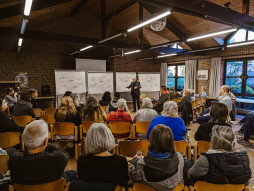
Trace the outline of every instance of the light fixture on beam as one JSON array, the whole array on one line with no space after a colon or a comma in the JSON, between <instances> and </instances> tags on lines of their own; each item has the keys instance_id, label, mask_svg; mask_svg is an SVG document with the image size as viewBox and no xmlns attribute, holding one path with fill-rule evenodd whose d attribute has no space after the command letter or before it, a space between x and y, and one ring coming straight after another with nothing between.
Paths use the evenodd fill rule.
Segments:
<instances>
[{"instance_id":1,"label":"light fixture on beam","mask_svg":"<svg viewBox=\"0 0 254 191\"><path fill-rule=\"evenodd\" d=\"M141 50L134 50L136 51L125 52L124 55L128 55L131 54L141 52Z\"/></svg>"},{"instance_id":2,"label":"light fixture on beam","mask_svg":"<svg viewBox=\"0 0 254 191\"><path fill-rule=\"evenodd\" d=\"M22 22L22 24L20 34L24 34L26 27L26 26L28 22L28 21L25 17Z\"/></svg>"},{"instance_id":3,"label":"light fixture on beam","mask_svg":"<svg viewBox=\"0 0 254 191\"><path fill-rule=\"evenodd\" d=\"M19 38L18 42L18 46L21 47L22 46L23 38Z\"/></svg>"},{"instance_id":4,"label":"light fixture on beam","mask_svg":"<svg viewBox=\"0 0 254 191\"><path fill-rule=\"evenodd\" d=\"M155 58L153 57L148 57L146 58L142 58L136 59L140 61L147 60L151 60Z\"/></svg>"},{"instance_id":5,"label":"light fixture on beam","mask_svg":"<svg viewBox=\"0 0 254 191\"><path fill-rule=\"evenodd\" d=\"M127 30L127 32L130 32L137 29L142 27L153 22L162 18L172 13L168 10L168 11L165 12L157 16L152 18L137 25Z\"/></svg>"},{"instance_id":6,"label":"light fixture on beam","mask_svg":"<svg viewBox=\"0 0 254 191\"><path fill-rule=\"evenodd\" d=\"M213 50L219 49L222 47L213 47L211 48L201 49L188 51L185 53L190 53L199 52Z\"/></svg>"},{"instance_id":7,"label":"light fixture on beam","mask_svg":"<svg viewBox=\"0 0 254 191\"><path fill-rule=\"evenodd\" d=\"M229 29L225 30L212 33L204 35L202 35L200 36L187 39L187 41L192 41L201 39L215 36L227 33L233 32L237 30L237 28L232 28L234 29Z\"/></svg>"},{"instance_id":8,"label":"light fixture on beam","mask_svg":"<svg viewBox=\"0 0 254 191\"><path fill-rule=\"evenodd\" d=\"M157 56L157 58L161 58L165 57L176 56L178 54L174 53L172 54L167 54L159 56Z\"/></svg>"},{"instance_id":9,"label":"light fixture on beam","mask_svg":"<svg viewBox=\"0 0 254 191\"><path fill-rule=\"evenodd\" d=\"M123 33L118 33L120 34L117 34L113 36L107 38L98 42L98 44L101 44L102 43L110 40L118 37L123 35Z\"/></svg>"},{"instance_id":10,"label":"light fixture on beam","mask_svg":"<svg viewBox=\"0 0 254 191\"><path fill-rule=\"evenodd\" d=\"M250 41L248 42L236 43L232 44L228 44L227 46L228 48L233 47L242 46L247 45L254 44L254 41Z\"/></svg>"},{"instance_id":11,"label":"light fixture on beam","mask_svg":"<svg viewBox=\"0 0 254 191\"><path fill-rule=\"evenodd\" d=\"M81 52L88 49L94 47L91 45L88 46L81 49L80 48L80 52Z\"/></svg>"},{"instance_id":12,"label":"light fixture on beam","mask_svg":"<svg viewBox=\"0 0 254 191\"><path fill-rule=\"evenodd\" d=\"M29 16L30 14L32 4L33 0L26 0L25 4L24 13L25 16Z\"/></svg>"}]
</instances>

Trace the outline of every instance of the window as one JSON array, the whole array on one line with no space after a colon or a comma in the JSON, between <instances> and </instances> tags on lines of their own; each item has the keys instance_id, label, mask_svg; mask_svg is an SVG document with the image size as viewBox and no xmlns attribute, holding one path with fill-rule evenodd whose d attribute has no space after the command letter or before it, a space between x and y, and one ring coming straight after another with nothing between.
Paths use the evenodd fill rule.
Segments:
<instances>
[{"instance_id":1,"label":"window","mask_svg":"<svg viewBox=\"0 0 254 191\"><path fill-rule=\"evenodd\" d=\"M180 90L184 89L184 83L185 69L185 65L181 64L176 64L178 65L168 65L167 80L167 86L168 88L172 86L174 87L176 91L182 91Z\"/></svg>"},{"instance_id":2,"label":"window","mask_svg":"<svg viewBox=\"0 0 254 191\"><path fill-rule=\"evenodd\" d=\"M242 42L247 41L254 40L254 32L245 30L246 29L239 29L230 39L229 37L228 44Z\"/></svg>"},{"instance_id":3,"label":"window","mask_svg":"<svg viewBox=\"0 0 254 191\"><path fill-rule=\"evenodd\" d=\"M179 49L183 49L181 46L176 43L172 45L171 44L171 48Z\"/></svg>"},{"instance_id":4,"label":"window","mask_svg":"<svg viewBox=\"0 0 254 191\"><path fill-rule=\"evenodd\" d=\"M230 86L231 87L231 91L236 95L242 97L253 97L254 95L254 59L242 59L240 60L235 60L227 61L225 67L225 84Z\"/></svg>"}]
</instances>

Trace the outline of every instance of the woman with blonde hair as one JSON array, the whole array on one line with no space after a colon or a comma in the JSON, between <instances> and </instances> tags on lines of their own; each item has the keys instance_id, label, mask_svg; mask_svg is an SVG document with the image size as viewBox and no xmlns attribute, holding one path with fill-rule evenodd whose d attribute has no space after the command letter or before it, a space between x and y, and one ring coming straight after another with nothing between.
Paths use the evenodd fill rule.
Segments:
<instances>
[{"instance_id":1,"label":"woman with blonde hair","mask_svg":"<svg viewBox=\"0 0 254 191\"><path fill-rule=\"evenodd\" d=\"M186 132L185 126L183 121L181 117L179 117L178 112L178 107L176 103L172 101L169 101L163 104L163 110L160 115L154 118L151 122L149 127L147 131L147 140L149 140L149 136L152 129L158 124L163 124L170 127L173 133L175 142L176 141L180 141L185 139L183 138Z\"/></svg>"},{"instance_id":2,"label":"woman with blonde hair","mask_svg":"<svg viewBox=\"0 0 254 191\"><path fill-rule=\"evenodd\" d=\"M234 132L231 127L225 126L221 126L217 125L212 128L212 136L210 145L210 149L201 156L195 163L188 173L188 177L194 181L200 181L200 180L216 184L248 184L250 178L252 174L251 172L248 154L246 151L237 150L237 146L236 137Z\"/></svg>"}]
</instances>

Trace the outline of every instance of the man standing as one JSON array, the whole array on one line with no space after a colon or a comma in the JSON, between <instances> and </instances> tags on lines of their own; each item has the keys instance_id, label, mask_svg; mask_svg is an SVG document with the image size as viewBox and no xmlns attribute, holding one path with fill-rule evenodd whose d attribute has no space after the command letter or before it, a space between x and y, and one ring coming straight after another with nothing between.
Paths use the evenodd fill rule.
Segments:
<instances>
[{"instance_id":1,"label":"man standing","mask_svg":"<svg viewBox=\"0 0 254 191\"><path fill-rule=\"evenodd\" d=\"M140 81L139 83L135 77L132 80L134 81L132 82L131 83L127 88L131 88L131 92L133 103L133 110L134 108L133 112L136 112L136 104L137 102L138 111L140 108L140 87L141 89Z\"/></svg>"}]
</instances>

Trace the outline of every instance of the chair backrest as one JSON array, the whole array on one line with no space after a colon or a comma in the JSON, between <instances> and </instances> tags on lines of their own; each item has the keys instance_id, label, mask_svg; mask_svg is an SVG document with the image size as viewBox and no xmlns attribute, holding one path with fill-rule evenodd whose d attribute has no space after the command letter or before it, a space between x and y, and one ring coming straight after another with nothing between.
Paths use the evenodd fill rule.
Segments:
<instances>
[{"instance_id":1,"label":"chair backrest","mask_svg":"<svg viewBox=\"0 0 254 191\"><path fill-rule=\"evenodd\" d=\"M144 122L138 121L140 122L136 122L135 125L135 132L145 134L147 134L147 130L151 122Z\"/></svg>"},{"instance_id":2,"label":"chair backrest","mask_svg":"<svg viewBox=\"0 0 254 191\"><path fill-rule=\"evenodd\" d=\"M177 98L173 98L175 99L171 99L171 101L175 101L173 102L177 103Z\"/></svg>"},{"instance_id":3,"label":"chair backrest","mask_svg":"<svg viewBox=\"0 0 254 191\"><path fill-rule=\"evenodd\" d=\"M90 127L94 122L92 121L83 121L82 123L82 127L83 133L87 134L88 131Z\"/></svg>"},{"instance_id":4,"label":"chair backrest","mask_svg":"<svg viewBox=\"0 0 254 191\"><path fill-rule=\"evenodd\" d=\"M141 151L143 156L147 154L149 143L147 140L140 140L134 141L128 140L126 141L120 141L119 144L119 150L120 155L123 155L129 157L134 157L137 152L137 151Z\"/></svg>"},{"instance_id":5,"label":"chair backrest","mask_svg":"<svg viewBox=\"0 0 254 191\"><path fill-rule=\"evenodd\" d=\"M197 105L197 100L191 102L192 108L192 109L196 109Z\"/></svg>"},{"instance_id":6,"label":"chair backrest","mask_svg":"<svg viewBox=\"0 0 254 191\"><path fill-rule=\"evenodd\" d=\"M32 121L32 116L12 116L13 119L18 126L24 127L29 123Z\"/></svg>"},{"instance_id":7,"label":"chair backrest","mask_svg":"<svg viewBox=\"0 0 254 191\"><path fill-rule=\"evenodd\" d=\"M40 117L42 113L42 110L39 108L33 108L33 111L36 117Z\"/></svg>"},{"instance_id":8,"label":"chair backrest","mask_svg":"<svg viewBox=\"0 0 254 191\"><path fill-rule=\"evenodd\" d=\"M59 178L61 179L47 183L35 185L26 185L14 184L13 187L16 191L64 191L66 186L67 186L66 181L64 178Z\"/></svg>"},{"instance_id":9,"label":"chair backrest","mask_svg":"<svg viewBox=\"0 0 254 191\"><path fill-rule=\"evenodd\" d=\"M54 125L52 124L55 123L55 118L53 114L48 114L46 115L42 115L41 118L50 125Z\"/></svg>"},{"instance_id":10,"label":"chair backrest","mask_svg":"<svg viewBox=\"0 0 254 191\"><path fill-rule=\"evenodd\" d=\"M0 174L6 173L8 170L8 165L9 155L5 154L0 154Z\"/></svg>"},{"instance_id":11,"label":"chair backrest","mask_svg":"<svg viewBox=\"0 0 254 191\"><path fill-rule=\"evenodd\" d=\"M202 153L207 151L210 147L210 142L206 141L198 141L197 144L197 152L198 150L197 154L200 155Z\"/></svg>"},{"instance_id":12,"label":"chair backrest","mask_svg":"<svg viewBox=\"0 0 254 191\"><path fill-rule=\"evenodd\" d=\"M113 134L121 134L130 133L131 131L131 126L130 122L109 122L108 126L109 126L110 129Z\"/></svg>"},{"instance_id":13,"label":"chair backrest","mask_svg":"<svg viewBox=\"0 0 254 191\"><path fill-rule=\"evenodd\" d=\"M175 142L175 147L177 152L181 152L183 156L186 156L187 154L187 150L188 146L189 146L187 141L175 141L174 144Z\"/></svg>"},{"instance_id":14,"label":"chair backrest","mask_svg":"<svg viewBox=\"0 0 254 191\"><path fill-rule=\"evenodd\" d=\"M4 149L12 147L20 143L21 143L21 133L17 132L7 132L5 133L0 133L0 147Z\"/></svg>"},{"instance_id":15,"label":"chair backrest","mask_svg":"<svg viewBox=\"0 0 254 191\"><path fill-rule=\"evenodd\" d=\"M75 125L74 123L62 122L57 122L53 124L54 130L54 134L60 135L63 136L70 135L74 135L75 133Z\"/></svg>"},{"instance_id":16,"label":"chair backrest","mask_svg":"<svg viewBox=\"0 0 254 191\"><path fill-rule=\"evenodd\" d=\"M53 114L54 115L56 111L56 108L47 108L43 111L45 111L45 114Z\"/></svg>"},{"instance_id":17,"label":"chair backrest","mask_svg":"<svg viewBox=\"0 0 254 191\"><path fill-rule=\"evenodd\" d=\"M206 105L206 98L204 97L205 98L201 98L202 104L202 105Z\"/></svg>"},{"instance_id":18,"label":"chair backrest","mask_svg":"<svg viewBox=\"0 0 254 191\"><path fill-rule=\"evenodd\" d=\"M102 106L103 109L106 113L107 106Z\"/></svg>"},{"instance_id":19,"label":"chair backrest","mask_svg":"<svg viewBox=\"0 0 254 191\"><path fill-rule=\"evenodd\" d=\"M244 184L238 185L225 184L223 185L208 183L203 181L199 181L195 183L194 188L197 191L243 191L245 187L245 185Z\"/></svg>"},{"instance_id":20,"label":"chair backrest","mask_svg":"<svg viewBox=\"0 0 254 191\"><path fill-rule=\"evenodd\" d=\"M175 191L186 191L184 190L188 191L188 187L186 186L185 188L184 183L178 183L177 186L172 190Z\"/></svg>"},{"instance_id":21,"label":"chair backrest","mask_svg":"<svg viewBox=\"0 0 254 191\"><path fill-rule=\"evenodd\" d=\"M151 187L140 183L135 183L133 186L133 191L154 191L156 190Z\"/></svg>"}]
</instances>

